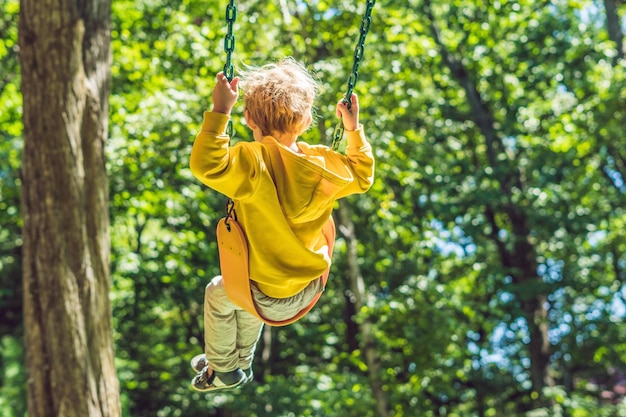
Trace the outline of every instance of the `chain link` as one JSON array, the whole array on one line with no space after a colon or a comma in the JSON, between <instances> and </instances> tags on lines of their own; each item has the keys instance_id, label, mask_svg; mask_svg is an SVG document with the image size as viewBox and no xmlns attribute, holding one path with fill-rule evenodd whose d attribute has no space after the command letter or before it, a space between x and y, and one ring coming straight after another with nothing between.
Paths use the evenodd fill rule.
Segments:
<instances>
[{"instance_id":1,"label":"chain link","mask_svg":"<svg viewBox=\"0 0 626 417\"><path fill-rule=\"evenodd\" d=\"M371 15L375 4L375 0L367 0L366 9L360 27L360 35L354 53L354 59L351 73L348 79L348 88L343 100L346 104L348 109L350 109L352 104L350 99L359 77L359 67L364 56L365 46L365 40L370 28L372 19ZM340 120L335 127L333 135L331 148L337 151L344 134L345 129L341 120Z\"/></svg>"}]
</instances>

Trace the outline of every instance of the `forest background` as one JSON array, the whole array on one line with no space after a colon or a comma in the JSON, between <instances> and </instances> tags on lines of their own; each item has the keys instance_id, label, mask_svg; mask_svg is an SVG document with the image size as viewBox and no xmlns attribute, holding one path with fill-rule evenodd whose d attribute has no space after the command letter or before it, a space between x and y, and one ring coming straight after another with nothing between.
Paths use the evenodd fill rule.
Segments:
<instances>
[{"instance_id":1,"label":"forest background","mask_svg":"<svg viewBox=\"0 0 626 417\"><path fill-rule=\"evenodd\" d=\"M365 129L376 151L376 183L367 194L348 199L335 210L340 232L331 279L320 304L304 320L284 328L265 328L259 348L254 382L236 393L203 395L189 390L189 358L202 351L202 303L204 286L218 271L214 226L223 213L224 199L195 181L188 168L190 148L209 102L215 74L224 67L225 2L212 0L115 0L112 4L111 38L112 53L109 128L106 145L111 247L110 288L97 295L111 300L114 353L122 416L182 416L462 416L626 416L626 183L626 67L625 52L626 4L617 0L493 1L377 1L357 86ZM324 87L317 105L316 125L304 136L311 143L329 143L335 122L334 105L345 91L366 1L284 0L272 2L237 0L235 66L259 65L292 55L316 73ZM24 326L21 176L24 136L18 38L19 1L0 0L0 417L26 416L29 410L28 375ZM251 140L238 104L234 116L236 140Z\"/></svg>"}]
</instances>

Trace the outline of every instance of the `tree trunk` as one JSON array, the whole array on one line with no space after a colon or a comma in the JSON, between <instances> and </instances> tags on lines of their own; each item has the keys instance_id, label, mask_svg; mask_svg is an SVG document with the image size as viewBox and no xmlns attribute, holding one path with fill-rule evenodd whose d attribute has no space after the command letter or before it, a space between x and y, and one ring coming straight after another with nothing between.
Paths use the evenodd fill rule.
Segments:
<instances>
[{"instance_id":1,"label":"tree trunk","mask_svg":"<svg viewBox=\"0 0 626 417\"><path fill-rule=\"evenodd\" d=\"M110 0L21 0L19 34L23 104L24 142L22 179L24 323L29 417L54 416L64 417L121 416L121 411L112 344L109 265L110 240L109 236L108 190L105 168L104 146L107 135L108 102L110 70Z\"/></svg>"},{"instance_id":2,"label":"tree trunk","mask_svg":"<svg viewBox=\"0 0 626 417\"><path fill-rule=\"evenodd\" d=\"M347 300L353 300L355 311L359 312L365 304L366 292L364 281L358 263L358 241L356 237L354 224L351 219L351 210L346 200L340 200L337 214L339 232L346 242L347 251L346 255L347 271L346 271L350 285L349 291L352 292L353 297L346 297ZM361 338L361 351L368 369L370 384L376 403L377 417L390 417L388 401L381 378L381 368L379 356L376 350L376 343L371 319L366 317L358 326Z\"/></svg>"},{"instance_id":3,"label":"tree trunk","mask_svg":"<svg viewBox=\"0 0 626 417\"><path fill-rule=\"evenodd\" d=\"M618 12L618 0L604 0L608 33L610 38L616 45L617 55L616 59L623 59L625 55L625 51L623 39L624 35L621 28L621 21Z\"/></svg>"}]
</instances>

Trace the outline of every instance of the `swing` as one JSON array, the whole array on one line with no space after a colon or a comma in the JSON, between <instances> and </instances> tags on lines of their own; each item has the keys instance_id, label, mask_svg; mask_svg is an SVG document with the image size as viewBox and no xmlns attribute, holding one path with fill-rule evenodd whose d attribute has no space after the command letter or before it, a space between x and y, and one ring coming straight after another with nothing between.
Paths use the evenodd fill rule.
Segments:
<instances>
[{"instance_id":1,"label":"swing","mask_svg":"<svg viewBox=\"0 0 626 417\"><path fill-rule=\"evenodd\" d=\"M226 216L219 221L217 227L217 240L223 284L228 297L236 305L255 316L265 323L272 326L283 326L293 323L307 314L316 304L322 293L318 293L308 306L303 309L292 318L280 321L269 320L262 316L258 310L252 296L249 269L248 244L245 234L237 222L236 214L233 201L229 199L227 205ZM358 69L363 56L365 39L371 23L371 13L376 0L367 0L367 5L360 29L360 36L354 54L354 62L351 74L348 80L348 89L344 99L349 109L351 105L350 97L358 79ZM234 78L234 71L231 59L235 44L235 38L233 34L233 26L236 19L236 8L234 0L230 0L226 9L227 31L224 44L226 53L226 61L223 72L229 81ZM329 259L332 255L336 233L334 222L331 215L321 231L327 242ZM341 119L335 128L331 146L333 150L337 150L344 133ZM330 271L330 266L322 275L322 280L325 287ZM229 121L226 132L231 138L233 133L232 122Z\"/></svg>"},{"instance_id":2,"label":"swing","mask_svg":"<svg viewBox=\"0 0 626 417\"><path fill-rule=\"evenodd\" d=\"M224 288L229 298L232 302L255 316L267 324L273 326L285 326L298 320L308 313L314 306L321 296L321 292L315 296L311 303L290 319L279 321L270 320L263 317L257 309L252 297L249 270L248 247L245 235L235 218L234 203L230 201L227 215L218 222L217 231L217 237L220 263ZM333 248L335 239L335 226L331 216L323 228L322 232L327 241L329 257L332 257ZM330 271L330 267L322 275L322 281L325 287Z\"/></svg>"}]
</instances>

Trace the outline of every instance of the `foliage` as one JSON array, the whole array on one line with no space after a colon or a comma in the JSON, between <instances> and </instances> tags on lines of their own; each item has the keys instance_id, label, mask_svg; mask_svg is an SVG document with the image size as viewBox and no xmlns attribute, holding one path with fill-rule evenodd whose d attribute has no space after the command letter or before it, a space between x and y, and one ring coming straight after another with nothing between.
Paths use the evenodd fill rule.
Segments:
<instances>
[{"instance_id":1,"label":"foliage","mask_svg":"<svg viewBox=\"0 0 626 417\"><path fill-rule=\"evenodd\" d=\"M125 412L129 417L208 414L214 416L375 416L372 390L355 323L373 319L385 390L394 416L582 416L624 415L623 396L618 395L625 374L626 352L624 341L626 242L624 234L626 159L624 136L626 61L619 59L605 28L603 10L594 2L555 1L479 2L468 0L432 4L421 0L377 2L357 87L365 126L377 156L377 179L371 191L350 201L359 242L360 265L369 295L363 308L355 312L345 276L344 242L338 242L333 275L320 305L304 320L289 327L264 330L255 365L255 382L236 393L203 396L187 388L192 375L187 361L202 349L202 302L204 285L218 272L214 228L223 211L224 199L193 180L188 168L188 156L204 110L209 108L214 74L223 67L224 3L216 0L120 0L113 3L113 67L108 168L111 194L113 303L118 365ZM305 135L308 141L328 143L335 122L333 104L341 97L350 68L364 2L335 1L259 2L238 0L235 59L238 68L292 55L315 70L324 87L317 105L317 125ZM19 355L19 321L5 326L5 306L19 307L19 211L20 105L14 60L16 2L9 0L2 4L0 58L3 87L0 91L0 161L1 189L0 292L3 326L12 353L3 354L1 399L6 398ZM547 328L547 386L539 389L533 379L535 328ZM239 106L235 111L236 140L249 140ZM546 316L538 318L528 313L531 305ZM618 10L623 22L626 5Z\"/></svg>"},{"instance_id":2,"label":"foliage","mask_svg":"<svg viewBox=\"0 0 626 417\"><path fill-rule=\"evenodd\" d=\"M23 350L21 343L23 330L21 324L22 305L21 298L21 250L20 185L19 169L22 145L20 141L22 130L21 119L21 98L19 91L17 32L18 0L2 0L0 4L1 15L0 20L0 225L0 316L2 320L0 326L0 416L7 417L24 415L26 410L26 388L24 384Z\"/></svg>"},{"instance_id":3,"label":"foliage","mask_svg":"<svg viewBox=\"0 0 626 417\"><path fill-rule=\"evenodd\" d=\"M20 306L21 289L19 285L20 265L20 248L21 244L20 229L21 225L19 213L19 189L20 181L18 168L21 155L21 143L17 140L21 134L21 125L20 121L21 101L17 76L17 56L16 52L17 32L17 19L18 5L16 1L1 3L5 11L0 22L0 107L0 170L0 211L2 218L2 227L0 231L0 313L3 318L0 334L10 334L17 330L20 320Z\"/></svg>"}]
</instances>

